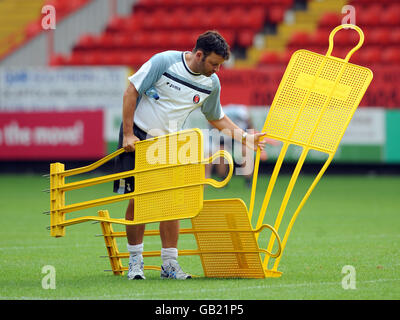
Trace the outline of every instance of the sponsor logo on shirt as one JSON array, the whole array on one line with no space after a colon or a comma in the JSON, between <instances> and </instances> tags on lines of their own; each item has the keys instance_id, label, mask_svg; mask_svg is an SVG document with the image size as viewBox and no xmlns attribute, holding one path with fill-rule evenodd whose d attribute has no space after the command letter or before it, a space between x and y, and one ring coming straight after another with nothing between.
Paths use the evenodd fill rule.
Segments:
<instances>
[{"instance_id":1,"label":"sponsor logo on shirt","mask_svg":"<svg viewBox=\"0 0 400 320\"><path fill-rule=\"evenodd\" d=\"M166 86L170 86L169 87L179 91L182 89L178 86L169 82L165 83L168 85Z\"/></svg>"}]
</instances>

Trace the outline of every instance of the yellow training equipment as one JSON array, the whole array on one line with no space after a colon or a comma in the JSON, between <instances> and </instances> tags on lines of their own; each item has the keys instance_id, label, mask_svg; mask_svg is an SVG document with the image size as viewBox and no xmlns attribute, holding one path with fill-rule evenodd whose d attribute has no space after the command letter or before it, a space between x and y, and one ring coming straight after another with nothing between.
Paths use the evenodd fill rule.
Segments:
<instances>
[{"instance_id":1,"label":"yellow training equipment","mask_svg":"<svg viewBox=\"0 0 400 320\"><path fill-rule=\"evenodd\" d=\"M291 194L307 155L310 150L316 150L327 154L328 158L293 214L282 241L282 250L284 249L293 224L298 215L311 193L331 162L340 142L351 119L373 77L372 70L349 63L350 56L360 48L364 40L363 30L354 25L340 25L331 32L329 39L329 47L326 56L304 50L296 51L292 56L276 93L263 128L269 138L281 141L283 145L271 176L258 218L257 227L261 225L266 213L273 189L289 145L302 146L302 152L298 160L276 217L274 228L278 231ZM343 59L332 56L334 34L344 28L351 28L356 30L360 37L359 42ZM254 209L255 195L260 157L259 149L256 156L255 167L249 213L251 218ZM281 256L275 260L272 270L276 272ZM272 249L275 238L271 236L267 251ZM264 267L267 267L270 256L266 256L264 260Z\"/></svg>"},{"instance_id":2,"label":"yellow training equipment","mask_svg":"<svg viewBox=\"0 0 400 320\"><path fill-rule=\"evenodd\" d=\"M104 221L104 219L97 216L87 216L65 220L65 214L84 209L130 199L135 199L134 204L136 213L133 222L122 219L108 219L109 222L130 225L190 218L196 216L203 207L203 185L208 184L218 188L223 187L231 178L233 171L233 163L231 155L225 151L220 151L207 159L203 160L203 137L201 131L197 129L183 131L138 142L135 145L135 170L69 183L65 183L65 177L86 173L95 169L125 151L121 149L89 166L64 171L64 165L60 163L51 163L50 174L50 197L51 235L57 237L64 236L66 226L91 220ZM123 178L134 175L135 181L135 190L131 193L71 204L65 204L65 195L67 191L78 189ZM216 157L225 157L229 163L229 174L222 182L205 178L205 164L212 162Z\"/></svg>"},{"instance_id":3,"label":"yellow training equipment","mask_svg":"<svg viewBox=\"0 0 400 320\"><path fill-rule=\"evenodd\" d=\"M262 201L255 228L251 225L256 199L256 191L261 149L257 149L249 210L241 199L203 200L203 184L209 184L215 187L224 187L232 176L233 164L231 156L224 151L219 151L207 160L203 159L203 139L200 129L186 130L136 143L135 170L65 184L65 177L91 171L125 150L121 149L89 166L65 171L62 163L51 164L50 180L51 214L51 236L64 236L66 226L90 220L100 221L112 269L115 274L122 274L126 269L121 262L121 258L128 258L129 253L119 253L115 237L126 237L126 232L113 232L112 223L128 225L191 218L192 228L179 230L181 234L194 234L198 249L188 250L179 250L179 255L200 255L205 277L226 277L249 278L280 277L281 273L277 269L291 230L300 211L331 162L346 129L372 78L372 73L369 69L349 63L350 56L361 47L364 37L361 29L353 25L340 25L330 33L328 50L325 56L304 50L299 50L293 54L277 91L263 128L267 137L281 141L283 145ZM328 158L292 215L281 242L278 232L291 195L309 150L316 150L327 154ZM135 176L135 189L132 193L66 205L64 196L67 191L123 178L129 176ZM290 144L300 146L302 150L278 211L273 227L263 223L275 184ZM99 216L88 216L65 220L65 214L87 208L135 198L135 221L110 218L107 210L98 211ZM343 59L332 56L334 34L342 28L353 28L359 33L360 41ZM205 178L204 165L221 156L226 158L229 163L229 175L221 182ZM260 232L266 228L271 232L266 250L259 247ZM160 251L143 252L144 257L160 256ZM145 231L146 236L160 235L158 230ZM268 265L270 258L275 259L272 269ZM145 269L160 269L154 266L145 266ZM275 239L278 245L274 254L273 250Z\"/></svg>"},{"instance_id":4,"label":"yellow training equipment","mask_svg":"<svg viewBox=\"0 0 400 320\"><path fill-rule=\"evenodd\" d=\"M178 256L199 255L200 257L205 277L220 278L262 278L276 276L280 276L281 272L272 272L264 268L259 254L266 254L276 259L281 253L280 239L274 229L266 223L255 230L252 229L246 206L241 199L222 199L220 200L205 200L203 208L197 216L191 219L192 228L180 230L180 234L193 234L197 244L197 249L191 250L179 250ZM116 238L126 237L126 232L114 232L110 222L101 222L103 234L112 270L115 275L122 275L128 268L124 267L121 260L129 257L129 252L119 253ZM271 253L265 249L259 248L256 237L265 228L270 229L278 242L278 248L276 253ZM153 257L160 256L161 251L143 251L143 257ZM145 230L145 236L154 236L159 235L159 230ZM109 211L103 210L98 212L101 217L109 217ZM146 264L144 269L159 270L159 266L151 266Z\"/></svg>"}]
</instances>

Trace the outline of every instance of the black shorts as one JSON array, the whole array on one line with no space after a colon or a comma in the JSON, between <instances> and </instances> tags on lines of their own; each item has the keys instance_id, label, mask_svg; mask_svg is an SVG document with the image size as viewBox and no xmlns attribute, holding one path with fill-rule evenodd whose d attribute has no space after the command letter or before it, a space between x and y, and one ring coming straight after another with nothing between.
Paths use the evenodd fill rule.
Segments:
<instances>
[{"instance_id":1,"label":"black shorts","mask_svg":"<svg viewBox=\"0 0 400 320\"><path fill-rule=\"evenodd\" d=\"M117 173L132 170L135 168L135 152L125 152L117 156L114 160L114 173ZM134 191L134 176L116 180L114 180L113 192L122 194L129 193ZM144 131L138 127L134 123L133 131L135 136L141 140L145 140L151 137ZM118 149L122 148L123 140L123 127L121 123L119 135Z\"/></svg>"}]
</instances>

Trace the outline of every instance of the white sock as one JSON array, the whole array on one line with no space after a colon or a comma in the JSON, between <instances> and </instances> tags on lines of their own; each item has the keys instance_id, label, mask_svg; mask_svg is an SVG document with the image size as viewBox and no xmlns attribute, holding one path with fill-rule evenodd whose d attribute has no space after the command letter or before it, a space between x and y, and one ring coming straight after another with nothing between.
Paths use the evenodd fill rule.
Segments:
<instances>
[{"instance_id":1,"label":"white sock","mask_svg":"<svg viewBox=\"0 0 400 320\"><path fill-rule=\"evenodd\" d=\"M128 251L130 254L130 256L141 255L142 255L143 251L143 243L136 245L130 245L128 242L127 247Z\"/></svg>"},{"instance_id":2,"label":"white sock","mask_svg":"<svg viewBox=\"0 0 400 320\"><path fill-rule=\"evenodd\" d=\"M161 251L161 257L164 265L169 260L177 260L178 256L178 249L176 248L162 248Z\"/></svg>"}]
</instances>

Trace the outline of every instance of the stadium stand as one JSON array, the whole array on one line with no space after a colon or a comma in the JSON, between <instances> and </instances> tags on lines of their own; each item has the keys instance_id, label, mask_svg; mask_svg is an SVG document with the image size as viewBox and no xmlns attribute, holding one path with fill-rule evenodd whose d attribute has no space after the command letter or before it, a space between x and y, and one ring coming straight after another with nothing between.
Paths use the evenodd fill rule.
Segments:
<instances>
[{"instance_id":1,"label":"stadium stand","mask_svg":"<svg viewBox=\"0 0 400 320\"><path fill-rule=\"evenodd\" d=\"M0 57L11 50L13 48L21 44L26 38L27 34L25 33L25 29L28 24L38 18L40 14L40 9L44 3L44 0L23 0L18 2L11 0L0 1L0 21L2 22L0 28Z\"/></svg>"},{"instance_id":2,"label":"stadium stand","mask_svg":"<svg viewBox=\"0 0 400 320\"><path fill-rule=\"evenodd\" d=\"M46 5L52 5L56 9L58 22L76 10L78 10L84 5L93 0L71 0L67 1L63 0L0 0L0 19L1 23L0 28L0 60L20 47L30 39L37 35L43 30L41 24L42 14L41 9Z\"/></svg>"},{"instance_id":3,"label":"stadium stand","mask_svg":"<svg viewBox=\"0 0 400 320\"><path fill-rule=\"evenodd\" d=\"M109 21L101 32L95 33L82 32L68 54L55 53L51 58L49 64L53 66L108 65L122 65L136 69L154 54L164 50L191 50L198 34L209 29L216 29L221 32L231 46L234 58L231 64L234 70L225 74L234 77L234 73L249 69L261 71L273 78L279 80L293 52L302 48L324 54L327 50L329 33L333 28L341 23L344 16L342 10L345 5L352 5L356 11L356 24L361 27L365 34L364 46L352 56L351 62L373 68L375 78L366 96L368 104L392 107L398 107L397 91L393 87L393 82L388 84L384 79L393 68L400 67L400 2L396 0L372 1L368 0L176 0L137 0L126 15L115 14L110 16ZM40 13L39 4L53 4L57 9L57 21L92 0L74 0L70 1L54 0L22 0L30 3L26 10L32 12L32 16L24 15L25 19L17 33L5 33L4 28L0 30L0 39L8 43L0 53L0 57L11 52L28 38L40 31ZM333 55L343 58L358 40L358 35L354 30L336 33ZM1 0L1 4L11 17L12 0ZM269 92L267 96L271 97L278 87L275 80L273 85L268 84ZM271 103L269 98L259 103Z\"/></svg>"},{"instance_id":4,"label":"stadium stand","mask_svg":"<svg viewBox=\"0 0 400 320\"><path fill-rule=\"evenodd\" d=\"M246 50L245 59L236 59L236 67L253 67L273 63L286 64L294 51L305 47L320 53L326 52L327 40L330 30L342 22L341 8L347 4L353 5L361 14L357 14L357 24L364 29L366 40L362 54L356 53L352 59L362 64L381 63L399 63L398 50L400 34L400 3L394 0L386 0L378 3L364 0L327 0L323 1L309 0L305 10L292 10L295 0L280 1L276 0L236 0L232 1L222 0L189 1L185 0L140 0L134 6L131 14L127 16L113 16L101 34L83 34L74 47L70 56L55 55L51 60L51 64L56 65L108 64L127 65L138 67L154 53L167 49L190 50L197 35L201 32L211 28L219 30L234 50ZM335 55L340 56L359 38L355 31L347 33L338 33L335 39ZM295 12L295 23L287 23L284 18L287 12ZM253 46L256 34L263 35L263 47ZM268 24L276 27L275 34L265 34L265 28ZM388 48L383 52L377 48L383 45Z\"/></svg>"},{"instance_id":5,"label":"stadium stand","mask_svg":"<svg viewBox=\"0 0 400 320\"><path fill-rule=\"evenodd\" d=\"M77 65L97 63L104 65L113 64L138 67L156 52L169 49L182 50L190 50L198 34L210 28L219 30L233 49L241 48L245 49L253 45L254 36L262 30L267 21L274 24L282 20L286 10L292 6L294 0L253 0L249 1L241 0L228 1L224 0L209 1L169 0L142 0L135 4L131 14L127 16L113 16L104 30L101 34L83 34L75 46L70 56L55 55L51 60L51 65Z\"/></svg>"},{"instance_id":6,"label":"stadium stand","mask_svg":"<svg viewBox=\"0 0 400 320\"><path fill-rule=\"evenodd\" d=\"M395 0L387 0L379 2L362 0L353 0L346 3L353 6L359 14L356 15L356 24L363 29L365 36L365 40L362 51L355 53L352 58L353 62L368 66L387 63L398 64L400 60L399 52L400 36L400 3ZM327 39L332 28L342 23L343 14L341 14L340 10L344 4L339 1L335 11L333 7L326 7L330 10L320 10L323 12L318 18L314 27L310 27L309 30L303 26L298 27L297 23L292 29L298 30L291 33L287 38L287 44L283 48L279 48L272 46L268 46L268 39L266 39L266 46L260 50L259 54L260 58L252 64L264 65L273 61L287 64L287 56L298 49L307 47L309 50L321 53L325 53L327 48ZM358 36L356 32L338 32L334 39L335 47L334 55L341 57L358 41ZM285 39L286 35L278 32L276 36L281 39ZM329 4L329 1L320 2L319 7L323 4ZM309 23L312 24L312 20L308 19ZM381 50L384 45L385 50ZM310 1L310 4L315 2Z\"/></svg>"}]
</instances>

